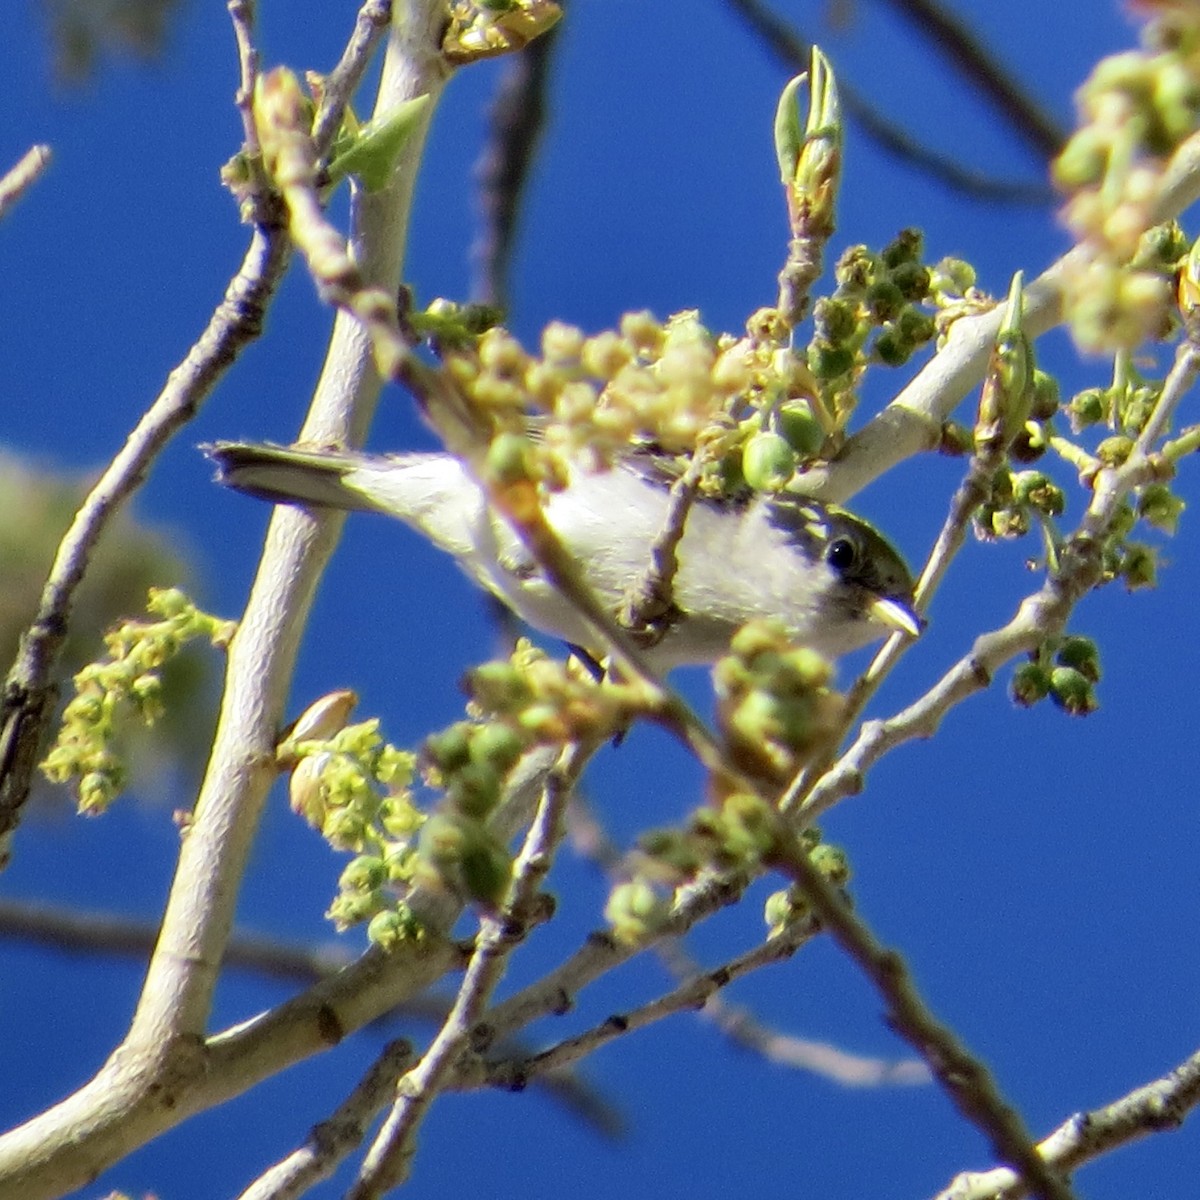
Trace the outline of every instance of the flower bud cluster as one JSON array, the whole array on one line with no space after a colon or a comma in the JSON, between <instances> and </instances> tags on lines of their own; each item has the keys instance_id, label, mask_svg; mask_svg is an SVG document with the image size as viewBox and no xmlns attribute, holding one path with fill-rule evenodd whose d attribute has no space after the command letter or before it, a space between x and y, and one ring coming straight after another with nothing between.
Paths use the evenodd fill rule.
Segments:
<instances>
[{"instance_id":1,"label":"flower bud cluster","mask_svg":"<svg viewBox=\"0 0 1200 1200\"><path fill-rule=\"evenodd\" d=\"M613 886L603 912L614 940L624 945L640 945L652 938L661 928L671 911L670 899L651 881L639 876Z\"/></svg>"},{"instance_id":2,"label":"flower bud cluster","mask_svg":"<svg viewBox=\"0 0 1200 1200\"><path fill-rule=\"evenodd\" d=\"M1171 267L1157 250L1164 237L1152 228L1165 166L1176 149L1200 124L1200 17L1192 6L1180 6L1150 26L1147 48L1102 59L1076 97L1082 122L1054 164L1055 181L1068 198L1063 215L1078 239L1093 247L1094 254L1075 261L1065 281L1065 303L1077 339L1092 349L1132 348L1148 336L1162 336L1171 322Z\"/></svg>"},{"instance_id":3,"label":"flower bud cluster","mask_svg":"<svg viewBox=\"0 0 1200 1200\"><path fill-rule=\"evenodd\" d=\"M471 711L477 716L504 727L522 747L532 745L562 745L577 741L603 740L624 730L632 717L646 710L647 695L640 684L627 684L608 678L599 682L575 660L562 662L551 658L525 639L521 639L509 660L487 663L468 672L464 685L472 700Z\"/></svg>"},{"instance_id":4,"label":"flower bud cluster","mask_svg":"<svg viewBox=\"0 0 1200 1200\"><path fill-rule=\"evenodd\" d=\"M413 879L416 859L415 837L427 820L414 804L411 790L416 762L415 756L392 746L383 739L377 718L351 725L345 723L356 699L351 692L336 692L311 705L276 751L279 764L290 768L289 799L292 809L320 832L334 848L355 854L339 878L339 890L327 914L340 931L367 920L369 938L391 946L405 930L408 937L420 935L414 919L397 896Z\"/></svg>"},{"instance_id":5,"label":"flower bud cluster","mask_svg":"<svg viewBox=\"0 0 1200 1200\"><path fill-rule=\"evenodd\" d=\"M814 335L807 351L808 363L820 386L822 402L834 416L837 428L843 429L854 405L853 391L870 361L892 366L903 365L917 349L931 341L937 333L934 316L922 309L934 303L934 272L921 263L922 239L919 231L908 228L878 254L861 245L848 248L841 257L835 271L837 287L833 295L817 301L814 311ZM953 271L942 271L942 280L948 280Z\"/></svg>"},{"instance_id":6,"label":"flower bud cluster","mask_svg":"<svg viewBox=\"0 0 1200 1200\"><path fill-rule=\"evenodd\" d=\"M777 784L787 780L834 733L843 708L843 698L829 687L833 672L831 664L813 650L791 644L784 628L777 622L765 620L748 623L733 637L729 652L714 667L718 725L732 759L744 771Z\"/></svg>"},{"instance_id":7,"label":"flower bud cluster","mask_svg":"<svg viewBox=\"0 0 1200 1200\"><path fill-rule=\"evenodd\" d=\"M564 461L580 462L586 469L604 469L638 442L651 443L667 453L692 452L700 435L752 385L755 366L752 354L732 336L714 337L690 311L660 323L646 312L626 314L619 330L588 336L575 327L555 321L544 329L540 357L528 353L508 331L493 327L482 334L473 347L447 351L446 367L477 410L497 433L525 434L529 415L537 417L539 437L532 445L535 479L550 486L562 485Z\"/></svg>"},{"instance_id":8,"label":"flower bud cluster","mask_svg":"<svg viewBox=\"0 0 1200 1200\"><path fill-rule=\"evenodd\" d=\"M444 791L444 799L422 828L416 847L415 880L448 888L478 904L494 909L502 900L511 878L512 854L489 828L489 820L503 796L510 773L525 751L537 745L560 745L581 740L601 740L624 728L632 715L642 707L640 688L608 682L600 683L576 664L555 661L523 639L508 660L486 663L468 673L464 684L471 698L472 720L459 722L426 740L421 756L427 783Z\"/></svg>"},{"instance_id":9,"label":"flower bud cluster","mask_svg":"<svg viewBox=\"0 0 1200 1200\"><path fill-rule=\"evenodd\" d=\"M975 512L974 523L976 534L981 540L1009 539L1025 535L1034 527L1062 514L1066 505L1065 491L1043 472L1034 470L1014 472L1004 466L993 477L991 495Z\"/></svg>"},{"instance_id":10,"label":"flower bud cluster","mask_svg":"<svg viewBox=\"0 0 1200 1200\"><path fill-rule=\"evenodd\" d=\"M223 650L237 629L235 623L203 613L178 589L150 589L147 609L158 621L127 621L104 635L107 659L86 665L74 678L75 695L65 707L57 738L40 767L52 782L65 783L76 780L79 811L92 814L105 810L123 787L127 771L116 746L125 714L133 713L148 727L164 714L162 669L193 639L204 638Z\"/></svg>"},{"instance_id":11,"label":"flower bud cluster","mask_svg":"<svg viewBox=\"0 0 1200 1200\"><path fill-rule=\"evenodd\" d=\"M1117 431L1116 438L1107 438L1099 444L1096 454L1105 465L1116 465L1126 457L1134 439L1140 434L1158 402L1162 389L1161 381L1142 381L1131 369L1107 388L1087 388L1074 395L1066 408L1073 432L1077 434L1089 427L1103 422L1111 429ZM1121 445L1128 448L1123 455L1120 450Z\"/></svg>"},{"instance_id":12,"label":"flower bud cluster","mask_svg":"<svg viewBox=\"0 0 1200 1200\"><path fill-rule=\"evenodd\" d=\"M1048 696L1061 709L1071 715L1085 716L1099 708L1095 687L1102 676L1098 648L1090 638L1069 634L1061 639L1047 642L1014 672L1010 690L1014 702L1027 708Z\"/></svg>"},{"instance_id":13,"label":"flower bud cluster","mask_svg":"<svg viewBox=\"0 0 1200 1200\"><path fill-rule=\"evenodd\" d=\"M794 885L769 895L764 906L764 919L771 938L789 931L801 924L815 924L808 901L800 889ZM848 858L841 848L830 844L818 843L813 846L809 855L812 865L833 885L842 889L850 882L851 870Z\"/></svg>"}]
</instances>

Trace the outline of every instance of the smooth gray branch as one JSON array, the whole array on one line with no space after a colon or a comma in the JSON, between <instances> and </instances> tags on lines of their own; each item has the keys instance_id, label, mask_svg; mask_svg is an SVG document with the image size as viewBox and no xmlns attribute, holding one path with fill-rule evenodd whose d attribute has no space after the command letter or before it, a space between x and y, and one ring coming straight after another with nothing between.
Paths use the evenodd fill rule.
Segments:
<instances>
[{"instance_id":1,"label":"smooth gray branch","mask_svg":"<svg viewBox=\"0 0 1200 1200\"><path fill-rule=\"evenodd\" d=\"M415 1135L436 1096L450 1083L453 1071L506 968L509 957L535 922L538 893L564 834L566 809L577 778L589 754L579 745L568 745L546 780L540 804L513 867L511 883L500 911L483 916L461 987L443 1026L418 1064L406 1074L399 1087L396 1102L367 1155L347 1200L374 1200L405 1180L415 1148Z\"/></svg>"},{"instance_id":2,"label":"smooth gray branch","mask_svg":"<svg viewBox=\"0 0 1200 1200\"><path fill-rule=\"evenodd\" d=\"M391 1098L398 1080L412 1056L411 1046L404 1040L389 1043L346 1099L329 1117L314 1127L306 1143L286 1158L265 1172L240 1195L239 1200L295 1200L334 1172L342 1161L361 1143L372 1121Z\"/></svg>"},{"instance_id":3,"label":"smooth gray branch","mask_svg":"<svg viewBox=\"0 0 1200 1200\"><path fill-rule=\"evenodd\" d=\"M42 144L35 144L0 178L0 220L4 219L16 204L41 177L49 166L52 159L52 153L49 146Z\"/></svg>"},{"instance_id":4,"label":"smooth gray branch","mask_svg":"<svg viewBox=\"0 0 1200 1200\"><path fill-rule=\"evenodd\" d=\"M885 1003L887 1023L915 1048L959 1111L989 1139L999 1157L1013 1166L1031 1192L1043 1200L1072 1200L1073 1193L1066 1182L1040 1158L1018 1113L1007 1103L984 1064L972 1054L948 1027L938 1021L919 993L901 955L880 943L859 914L853 913L837 889L810 860L807 850L793 837L782 831L776 846L775 865L801 889L821 926L870 980Z\"/></svg>"},{"instance_id":5,"label":"smooth gray branch","mask_svg":"<svg viewBox=\"0 0 1200 1200\"><path fill-rule=\"evenodd\" d=\"M1090 1160L1152 1133L1175 1131L1200 1101L1200 1051L1196 1052L1166 1075L1098 1109L1073 1115L1038 1145L1038 1152L1048 1165L1069 1173ZM1028 1192L1022 1181L1011 1168L1003 1167L984 1172L962 1173L933 1200L1016 1200Z\"/></svg>"}]
</instances>

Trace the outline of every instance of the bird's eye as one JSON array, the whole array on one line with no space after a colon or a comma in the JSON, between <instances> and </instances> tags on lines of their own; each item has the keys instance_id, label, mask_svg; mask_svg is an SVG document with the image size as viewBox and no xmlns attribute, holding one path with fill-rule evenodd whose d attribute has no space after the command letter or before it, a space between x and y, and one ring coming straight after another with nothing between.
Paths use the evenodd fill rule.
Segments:
<instances>
[{"instance_id":1,"label":"bird's eye","mask_svg":"<svg viewBox=\"0 0 1200 1200\"><path fill-rule=\"evenodd\" d=\"M855 544L849 539L844 537L833 540L827 550L826 558L831 567L840 572L849 571L853 566L857 557L857 550Z\"/></svg>"}]
</instances>

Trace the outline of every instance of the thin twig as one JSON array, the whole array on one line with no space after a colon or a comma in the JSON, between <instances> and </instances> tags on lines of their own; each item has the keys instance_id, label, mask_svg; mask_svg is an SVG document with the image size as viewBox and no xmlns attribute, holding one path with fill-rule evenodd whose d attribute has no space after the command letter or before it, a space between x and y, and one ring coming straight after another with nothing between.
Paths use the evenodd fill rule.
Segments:
<instances>
[{"instance_id":1,"label":"thin twig","mask_svg":"<svg viewBox=\"0 0 1200 1200\"><path fill-rule=\"evenodd\" d=\"M259 67L259 54L254 43L253 32L255 17L255 0L228 0L227 7L230 16L237 48L239 68L239 86L235 94L235 101L243 126L244 151L249 156L257 155L259 148L253 110L253 100Z\"/></svg>"},{"instance_id":2,"label":"thin twig","mask_svg":"<svg viewBox=\"0 0 1200 1200\"><path fill-rule=\"evenodd\" d=\"M948 512L914 589L914 608L923 617L954 559L964 545L972 516L988 496L998 463L977 453L971 455L965 476L951 499ZM780 802L780 811L787 818L799 812L801 821L811 820L807 798L815 783L826 775L837 760L837 749L848 731L854 727L870 700L914 642L903 634L894 634L885 641L847 694L838 737L831 744L829 752L803 767L789 784Z\"/></svg>"},{"instance_id":3,"label":"thin twig","mask_svg":"<svg viewBox=\"0 0 1200 1200\"><path fill-rule=\"evenodd\" d=\"M371 1122L392 1097L397 1082L412 1056L411 1045L398 1039L388 1044L342 1104L325 1120L314 1126L306 1144L265 1172L240 1194L239 1200L295 1200L334 1172L338 1166L363 1140Z\"/></svg>"},{"instance_id":4,"label":"thin twig","mask_svg":"<svg viewBox=\"0 0 1200 1200\"><path fill-rule=\"evenodd\" d=\"M959 72L965 81L989 99L999 113L1046 164L1058 154L1066 140L1065 131L1025 90L966 24L936 0L887 0L894 8L909 18L914 28L931 42Z\"/></svg>"},{"instance_id":5,"label":"thin twig","mask_svg":"<svg viewBox=\"0 0 1200 1200\"><path fill-rule=\"evenodd\" d=\"M889 1059L853 1054L837 1046L780 1032L766 1025L747 1008L730 1003L720 992L714 992L699 1013L739 1048L755 1054L773 1065L810 1072L847 1087L866 1088L928 1085L933 1078L925 1063L915 1058ZM655 951L677 980L689 980L704 970L687 952L681 940L659 942Z\"/></svg>"},{"instance_id":6,"label":"thin twig","mask_svg":"<svg viewBox=\"0 0 1200 1200\"><path fill-rule=\"evenodd\" d=\"M1100 1108L1072 1116L1038 1144L1037 1150L1047 1164L1068 1173L1101 1155L1153 1133L1175 1131L1200 1101L1200 1050L1164 1076ZM1016 1200L1028 1192L1022 1180L1007 1166L984 1172L966 1172L959 1176L933 1200Z\"/></svg>"},{"instance_id":7,"label":"thin twig","mask_svg":"<svg viewBox=\"0 0 1200 1200\"><path fill-rule=\"evenodd\" d=\"M415 1135L435 1097L449 1084L457 1061L469 1044L473 1030L505 970L509 956L527 934L535 917L538 893L565 830L565 814L571 791L588 755L580 746L567 746L555 768L547 778L538 810L513 867L511 883L500 912L482 917L472 956L453 1006L436 1038L416 1066L406 1073L398 1089L398 1098L365 1158L347 1200L373 1200L405 1180L415 1148Z\"/></svg>"},{"instance_id":8,"label":"thin twig","mask_svg":"<svg viewBox=\"0 0 1200 1200\"><path fill-rule=\"evenodd\" d=\"M274 749L292 668L319 574L335 544L339 520L282 509L272 518L262 562L230 652L226 687L210 759L164 912L162 926L129 1032L95 1076L71 1095L0 1138L0 1198L42 1200L79 1189L103 1169L161 1131L277 1071L282 1063L319 1050L337 1038L341 1015L351 1027L365 1020L363 1001L385 1008L431 982L457 960L456 951L434 932L416 955L403 955L400 967L388 972L372 956L352 999L342 992L343 975L317 985L309 992L344 1004L343 1010L303 997L237 1029L237 1036L204 1038L221 961L259 816L275 774ZM356 252L368 277L395 292L427 120L448 74L439 46L444 7L438 0L410 0L393 25L379 85L378 115L421 93L432 97L426 116L403 149L389 185L354 205ZM360 437L381 388L360 328L339 318L303 433L326 441ZM46 607L56 624L35 631L42 652L31 667L18 662L18 683L31 675L44 691L49 668L44 641L58 637L65 611L58 574ZM8 767L18 747L31 743L27 700L9 684L8 708L23 715L22 722L8 721ZM224 365L231 349L208 337L193 352ZM87 505L86 532L93 538L98 515ZM117 459L122 468L143 448L136 446ZM106 500L112 487L111 471L99 485ZM178 379L168 388L173 400L185 381ZM80 538L70 534L64 553Z\"/></svg>"},{"instance_id":9,"label":"thin twig","mask_svg":"<svg viewBox=\"0 0 1200 1200\"><path fill-rule=\"evenodd\" d=\"M6 898L0 900L0 938L22 939L65 952L128 956L144 961L153 949L158 933L158 923L138 921L113 914L81 912L77 909ZM355 956L341 941L322 946L295 945L248 933L235 933L228 942L222 968L242 969L280 980L310 984L348 966Z\"/></svg>"},{"instance_id":10,"label":"thin twig","mask_svg":"<svg viewBox=\"0 0 1200 1200\"><path fill-rule=\"evenodd\" d=\"M505 1060L491 1065L485 1073L484 1083L510 1090L520 1090L540 1074L573 1064L603 1046L625 1035L642 1029L676 1013L702 1009L718 992L736 980L766 965L788 959L815 933L810 925L798 924L715 968L702 971L664 995L624 1013L611 1016L595 1026L523 1060Z\"/></svg>"},{"instance_id":11,"label":"thin twig","mask_svg":"<svg viewBox=\"0 0 1200 1200\"><path fill-rule=\"evenodd\" d=\"M925 146L879 112L852 86L839 78L838 87L844 109L880 147L894 155L898 160L912 166L956 190L988 200L1047 206L1053 199L1053 191L1043 182L1030 183L997 179L964 166L955 160ZM760 0L727 0L728 4L759 34L772 52L793 72L806 71L812 47L793 28Z\"/></svg>"},{"instance_id":12,"label":"thin twig","mask_svg":"<svg viewBox=\"0 0 1200 1200\"><path fill-rule=\"evenodd\" d=\"M802 477L804 493L828 502L844 503L905 459L940 446L944 422L984 377L1005 313L1002 305L982 314L959 318L950 327L944 347L907 383L888 405L850 438L832 462L813 464ZM1024 331L1034 339L1062 321L1063 281L1089 257L1087 248L1075 248L1055 262L1024 290ZM1200 133L1192 135L1175 153L1162 178L1152 217L1155 223L1171 220L1200 197Z\"/></svg>"},{"instance_id":13,"label":"thin twig","mask_svg":"<svg viewBox=\"0 0 1200 1200\"><path fill-rule=\"evenodd\" d=\"M570 1010L575 995L585 987L628 961L647 947L617 942L608 932L597 932L589 936L584 944L557 967L533 983L488 1010L485 1020L496 1038L507 1037L543 1016L560 1015ZM710 876L693 888L683 890L666 920L656 928L654 940L680 937L707 916L740 900L746 881L732 876Z\"/></svg>"},{"instance_id":14,"label":"thin twig","mask_svg":"<svg viewBox=\"0 0 1200 1200\"><path fill-rule=\"evenodd\" d=\"M698 450L692 457L684 473L674 481L668 495L667 509L662 526L651 545L646 570L626 588L618 618L621 626L629 631L640 644L655 645L669 630L673 620L680 615L674 603L673 590L679 567L677 550L685 532L687 519L698 495L702 474L706 464L706 456Z\"/></svg>"},{"instance_id":15,"label":"thin twig","mask_svg":"<svg viewBox=\"0 0 1200 1200\"><path fill-rule=\"evenodd\" d=\"M560 28L557 24L510 59L490 108L488 139L476 165L482 223L470 255L474 265L471 293L474 300L507 309L509 301L509 281L522 202L544 128L550 71Z\"/></svg>"},{"instance_id":16,"label":"thin twig","mask_svg":"<svg viewBox=\"0 0 1200 1200\"><path fill-rule=\"evenodd\" d=\"M807 851L794 837L781 832L774 855L775 865L801 889L822 926L871 981L886 1005L886 1022L915 1048L961 1113L989 1139L997 1155L1016 1169L1031 1191L1042 1200L1071 1200L1072 1190L1039 1156L1017 1112L1004 1099L984 1064L968 1051L951 1030L938 1021L920 995L900 955L879 942L860 915L852 912L834 885L813 864Z\"/></svg>"},{"instance_id":17,"label":"thin twig","mask_svg":"<svg viewBox=\"0 0 1200 1200\"><path fill-rule=\"evenodd\" d=\"M719 993L712 994L699 1014L741 1048L757 1054L773 1064L813 1072L846 1086L861 1087L922 1084L930 1082L929 1071L920 1060L891 1061L851 1054L840 1047L780 1032L764 1025L754 1013L728 1003ZM568 814L569 833L574 849L606 874L613 875L622 869L624 859L589 805L577 793ZM681 938L655 940L653 951L680 984L703 974L705 969L688 953Z\"/></svg>"},{"instance_id":18,"label":"thin twig","mask_svg":"<svg viewBox=\"0 0 1200 1200\"><path fill-rule=\"evenodd\" d=\"M52 154L50 147L43 144L38 144L31 147L0 179L0 220L4 219L15 205L43 174L51 162Z\"/></svg>"},{"instance_id":19,"label":"thin twig","mask_svg":"<svg viewBox=\"0 0 1200 1200\"><path fill-rule=\"evenodd\" d=\"M1102 470L1094 480L1092 500L1077 530L1064 542L1058 570L1048 576L1041 587L1022 601L1016 614L1005 626L977 637L969 653L954 664L924 696L886 721L865 722L853 744L813 787L806 799L794 807L795 820L802 825L812 824L841 798L861 791L866 771L887 752L912 738L932 736L950 710L972 694L990 685L996 671L1019 654L1031 652L1049 636L1061 631L1075 606L1101 579L1100 547L1124 499L1132 490L1174 469L1154 455L1159 441L1166 436L1177 407L1200 375L1200 349L1190 338L1181 343L1154 410L1124 464Z\"/></svg>"},{"instance_id":20,"label":"thin twig","mask_svg":"<svg viewBox=\"0 0 1200 1200\"><path fill-rule=\"evenodd\" d=\"M312 135L318 154L323 156L331 146L354 94L362 79L380 40L386 32L391 20L392 0L365 0L356 17L355 27L338 63L326 78L322 86L321 99L313 122Z\"/></svg>"},{"instance_id":21,"label":"thin twig","mask_svg":"<svg viewBox=\"0 0 1200 1200\"><path fill-rule=\"evenodd\" d=\"M245 258L204 330L82 504L60 545L42 592L36 616L22 638L18 655L5 684L0 731L0 864L7 860L9 844L28 792L38 750L54 708L55 692L53 678L68 628L76 590L83 577L91 555L115 513L135 491L168 441L196 415L200 405L242 351L262 330L264 312L283 275L289 256L289 242L280 227L260 225L254 231Z\"/></svg>"}]
</instances>

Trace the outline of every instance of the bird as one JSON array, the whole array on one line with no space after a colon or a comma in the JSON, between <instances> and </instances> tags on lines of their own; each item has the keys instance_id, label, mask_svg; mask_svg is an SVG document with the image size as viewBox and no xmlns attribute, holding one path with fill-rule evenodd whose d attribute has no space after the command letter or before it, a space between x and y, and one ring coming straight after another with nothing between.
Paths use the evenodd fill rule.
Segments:
<instances>
[{"instance_id":1,"label":"bird","mask_svg":"<svg viewBox=\"0 0 1200 1200\"><path fill-rule=\"evenodd\" d=\"M728 499L698 498L688 512L677 554L670 618L658 641L644 652L649 665L664 673L680 666L711 664L727 651L734 632L751 620L773 617L795 641L832 660L897 631L916 638L925 626L914 605L914 581L899 551L869 523L843 509L792 493L755 493ZM405 522L455 558L467 575L533 628L582 650L594 664L605 656L590 625L544 576L535 558L487 500L485 492L458 458L446 452L374 454L350 450L257 442L220 441L202 448L216 465L219 483L274 503L380 513ZM648 571L652 546L668 518L670 477L654 454L632 452L605 471L570 470L565 486L544 496L544 518L577 563L584 580L611 613L619 614L627 593Z\"/></svg>"}]
</instances>

